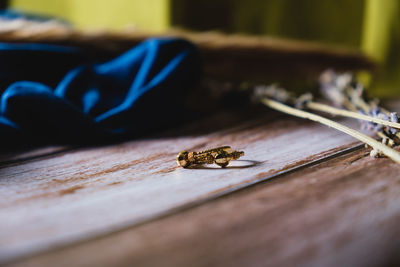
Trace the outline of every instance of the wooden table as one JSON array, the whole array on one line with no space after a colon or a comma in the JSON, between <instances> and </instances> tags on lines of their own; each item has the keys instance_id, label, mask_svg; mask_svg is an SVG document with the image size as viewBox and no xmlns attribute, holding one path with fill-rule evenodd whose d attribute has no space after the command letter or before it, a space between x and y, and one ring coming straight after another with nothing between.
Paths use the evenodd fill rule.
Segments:
<instances>
[{"instance_id":1,"label":"wooden table","mask_svg":"<svg viewBox=\"0 0 400 267\"><path fill-rule=\"evenodd\" d=\"M177 129L149 137L108 146L79 148L69 147L50 147L0 156L0 264L20 266L309 266L379 266L400 264L400 166L385 158L374 159L368 156L370 150L350 137L334 130L311 122L287 116L262 107L244 111L225 111ZM227 144L246 153L242 160L236 161L224 169L211 165L196 169L182 169L175 164L175 155L182 150L199 150ZM358 122L342 121L357 129Z\"/></svg>"}]
</instances>

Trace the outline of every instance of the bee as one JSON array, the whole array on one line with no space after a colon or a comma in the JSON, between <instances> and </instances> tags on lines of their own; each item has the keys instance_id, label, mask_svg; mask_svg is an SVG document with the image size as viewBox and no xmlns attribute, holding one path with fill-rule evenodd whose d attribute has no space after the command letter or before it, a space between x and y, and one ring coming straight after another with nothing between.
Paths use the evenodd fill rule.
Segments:
<instances>
[{"instance_id":1,"label":"bee","mask_svg":"<svg viewBox=\"0 0 400 267\"><path fill-rule=\"evenodd\" d=\"M223 146L221 147L215 148L199 152L192 152L184 151L180 152L177 156L177 164L183 168L187 168L191 166L191 165L212 164L214 163L223 168L227 166L231 160L236 160L245 155L243 151L237 151L233 150L230 146Z\"/></svg>"}]
</instances>

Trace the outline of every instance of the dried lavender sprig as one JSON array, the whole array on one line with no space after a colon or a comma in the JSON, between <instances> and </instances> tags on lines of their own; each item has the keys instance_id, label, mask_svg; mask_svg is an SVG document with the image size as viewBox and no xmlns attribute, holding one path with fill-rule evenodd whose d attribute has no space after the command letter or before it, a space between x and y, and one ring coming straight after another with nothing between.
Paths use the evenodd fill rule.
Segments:
<instances>
[{"instance_id":1,"label":"dried lavender sprig","mask_svg":"<svg viewBox=\"0 0 400 267\"><path fill-rule=\"evenodd\" d=\"M261 97L259 100L265 105L276 110L295 116L302 118L311 120L320 123L338 130L347 134L367 144L373 148L373 150L383 154L400 164L400 153L386 145L379 142L374 139L355 130L336 122L315 114L298 109L294 108L271 99L267 97Z\"/></svg>"},{"instance_id":2,"label":"dried lavender sprig","mask_svg":"<svg viewBox=\"0 0 400 267\"><path fill-rule=\"evenodd\" d=\"M346 110L337 108L327 105L311 101L308 102L304 105L309 109L320 111L332 114L332 115L336 115L358 119L375 123L391 127L398 129L400 129L400 123L389 121L374 117L358 113L351 111Z\"/></svg>"},{"instance_id":3,"label":"dried lavender sprig","mask_svg":"<svg viewBox=\"0 0 400 267\"><path fill-rule=\"evenodd\" d=\"M312 101L313 97L312 94L308 93L304 94L297 98L294 98L293 95L284 89L279 87L275 84L267 86L260 85L255 87L254 96L258 97L262 96L271 98L284 103L295 103L296 108L301 109L307 108L310 109L324 112L329 113L333 115L337 115L341 116L354 118L379 124L395 128L400 130L400 124L396 122L390 121L346 110L333 107L323 104Z\"/></svg>"},{"instance_id":4,"label":"dried lavender sprig","mask_svg":"<svg viewBox=\"0 0 400 267\"><path fill-rule=\"evenodd\" d=\"M267 86L260 85L254 88L253 95L253 99L260 101L260 100L265 104L273 108L277 109L277 106L270 106L271 102L270 104L265 103L268 99L282 104L282 102L287 103L294 104L296 108L293 110L297 110L296 115L290 112L289 114L296 116L301 113L301 109L313 107L313 103L318 107L323 107L321 108L317 108L321 111L329 112L339 116L340 111L351 112L349 111L340 109L336 109L330 110L325 108L333 108L331 107L326 105L318 106L320 104L312 101L312 95L308 93L296 98L289 92L284 89L279 87L275 84ZM385 132L381 131L382 132L377 132L378 136L382 138L382 143L380 143L374 139L367 136L370 141L365 143L372 146L373 150L372 148L370 155L374 157L378 157L389 153L391 152L386 151L382 152L382 145L387 147L384 150L390 149L395 143ZM344 132L364 142L365 140L365 135L354 130L341 125L345 128L352 130L352 134L347 131ZM326 119L331 122L325 125L335 128L339 130L343 130L343 128L339 129L337 127L333 127L332 123L340 124L336 122ZM287 113L286 110L282 110L282 106L277 110ZM358 115L360 114L352 112L352 115ZM375 141L373 146L371 144L371 140ZM372 117L367 116L369 120ZM394 156L389 154L388 156L390 157ZM290 107L286 108L294 109ZM395 153L399 153L396 150ZM320 120L317 121L322 123ZM316 114L308 113L314 115ZM318 116L322 118L324 117Z\"/></svg>"},{"instance_id":5,"label":"dried lavender sprig","mask_svg":"<svg viewBox=\"0 0 400 267\"><path fill-rule=\"evenodd\" d=\"M367 129L372 130L390 139L394 142L393 138L396 137L400 138L400 134L396 127L392 123L398 123L398 117L396 113L392 113L378 106L377 101L367 101L365 95L363 85L355 80L354 76L349 73L338 74L332 70L326 70L320 77L321 93L336 106L344 108L354 112L357 112L363 115L372 117L376 119L386 121L391 123L380 123L377 121L371 121L367 123L363 122L362 126ZM386 126L382 128L382 124Z\"/></svg>"},{"instance_id":6,"label":"dried lavender sprig","mask_svg":"<svg viewBox=\"0 0 400 267\"><path fill-rule=\"evenodd\" d=\"M280 87L276 84L272 84L270 85L259 85L254 87L252 96L253 100L253 101L258 102L261 98L266 97L277 100L278 101L284 103L292 103L295 99L293 95L289 92L283 88Z\"/></svg>"}]
</instances>

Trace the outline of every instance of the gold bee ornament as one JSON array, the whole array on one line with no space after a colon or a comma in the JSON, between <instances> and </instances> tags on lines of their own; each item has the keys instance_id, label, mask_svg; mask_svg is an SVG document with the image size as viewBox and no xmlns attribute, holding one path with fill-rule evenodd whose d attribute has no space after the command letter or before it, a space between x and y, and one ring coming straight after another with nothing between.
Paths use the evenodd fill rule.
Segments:
<instances>
[{"instance_id":1,"label":"gold bee ornament","mask_svg":"<svg viewBox=\"0 0 400 267\"><path fill-rule=\"evenodd\" d=\"M229 164L231 160L236 160L244 155L244 151L237 151L233 150L230 146L224 146L220 147L198 152L192 152L184 151L180 152L177 156L177 164L183 168L187 168L193 165L212 164L214 163L223 168Z\"/></svg>"}]
</instances>

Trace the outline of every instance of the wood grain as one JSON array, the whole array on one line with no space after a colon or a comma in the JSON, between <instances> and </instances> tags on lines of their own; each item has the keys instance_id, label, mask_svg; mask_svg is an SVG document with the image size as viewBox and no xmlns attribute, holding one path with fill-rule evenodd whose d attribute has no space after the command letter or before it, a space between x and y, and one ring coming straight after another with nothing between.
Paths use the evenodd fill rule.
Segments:
<instances>
[{"instance_id":1,"label":"wood grain","mask_svg":"<svg viewBox=\"0 0 400 267\"><path fill-rule=\"evenodd\" d=\"M56 155L65 152L69 151L71 148L67 146L53 145L55 146L49 146L37 148L20 148L19 150L15 151L4 152L0 154L0 166L9 165L15 163L27 161L37 159L42 157L46 157Z\"/></svg>"},{"instance_id":2,"label":"wood grain","mask_svg":"<svg viewBox=\"0 0 400 267\"><path fill-rule=\"evenodd\" d=\"M100 238L95 239L18 262L14 266L212 266L384 266L399 266L400 230L398 226L400 219L400 166L387 159L375 159L368 156L369 150L361 149L356 151L301 170L219 199L189 210Z\"/></svg>"},{"instance_id":3,"label":"wood grain","mask_svg":"<svg viewBox=\"0 0 400 267\"><path fill-rule=\"evenodd\" d=\"M245 112L233 111L218 114L212 117L181 129L152 138L139 140L103 147L84 148L61 154L3 166L0 170L0 262L5 262L50 249L119 230L148 220L180 208L209 199L297 167L357 145L352 138L322 126L301 120L258 110L250 110ZM176 153L182 150L199 150L222 145L230 145L247 153L242 161L238 161L229 168L223 169L213 167L198 169L183 169L176 166L175 159Z\"/></svg>"}]
</instances>

